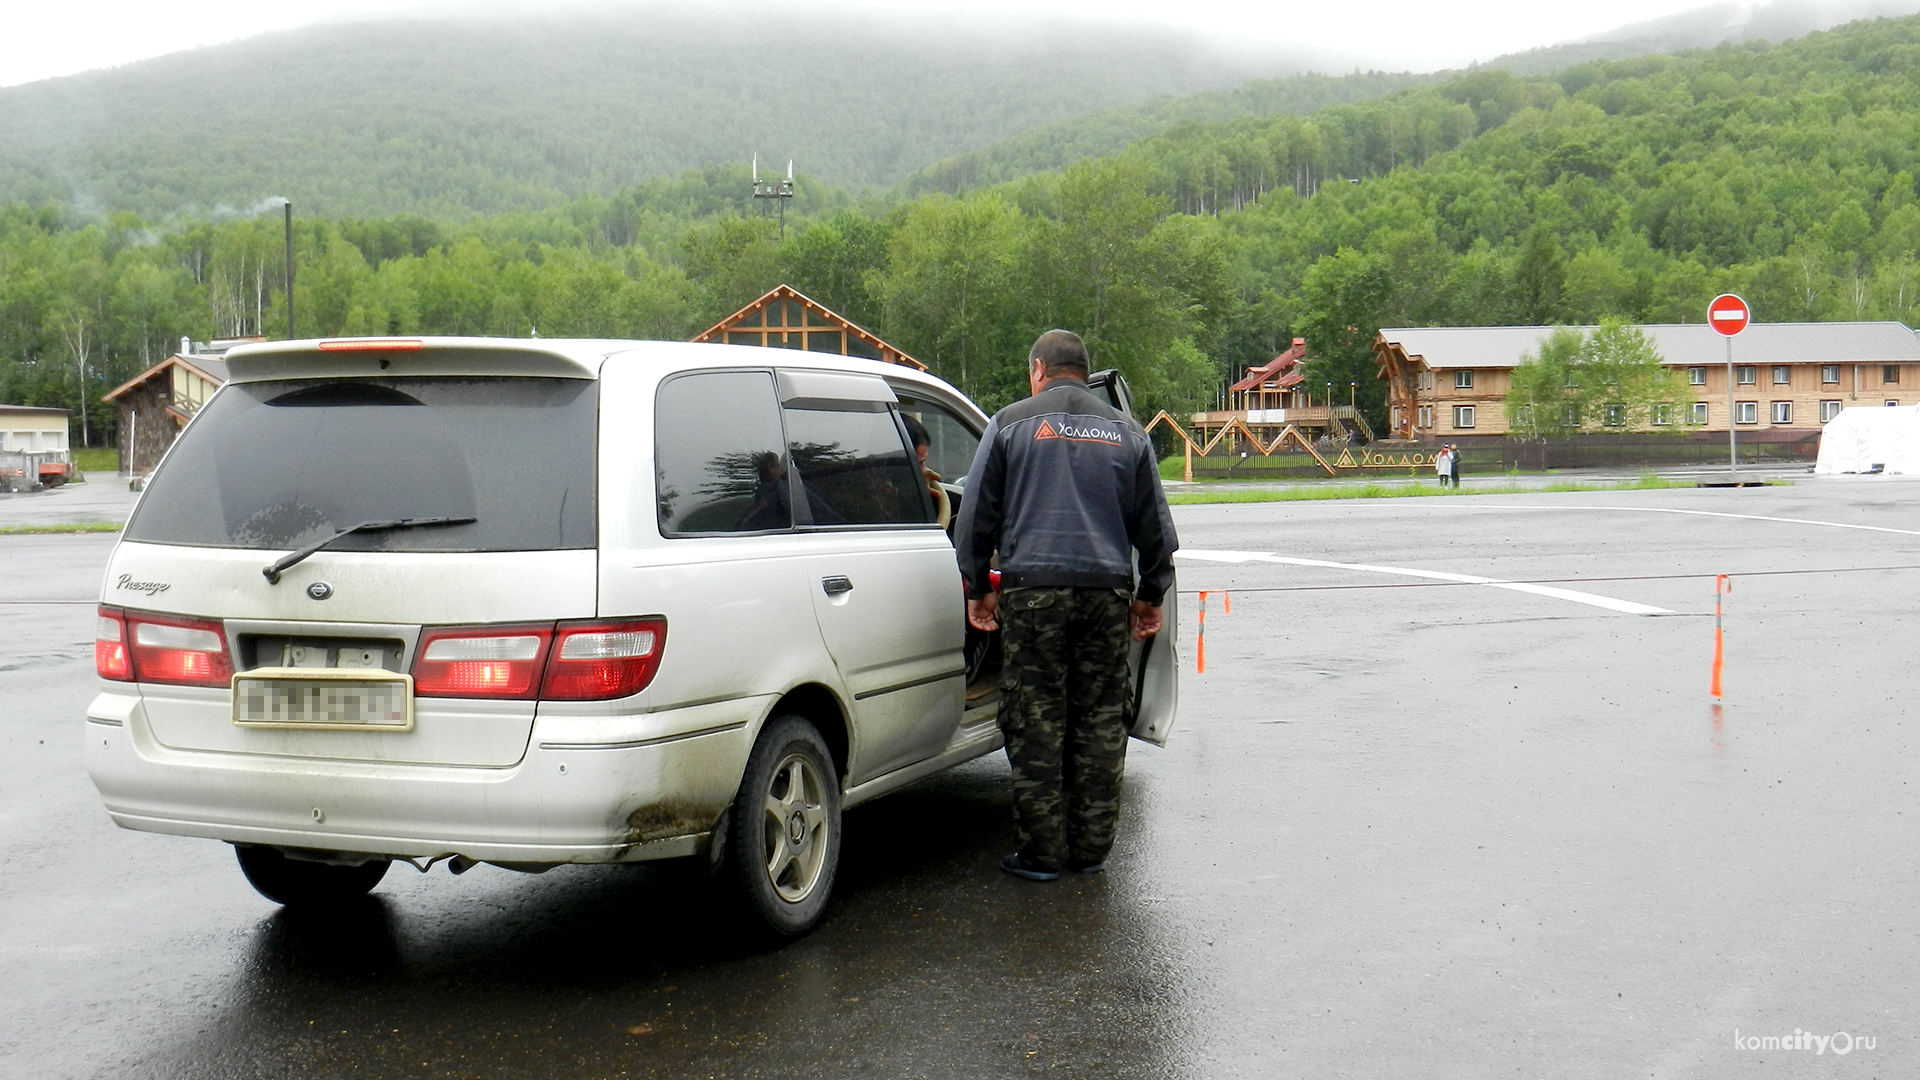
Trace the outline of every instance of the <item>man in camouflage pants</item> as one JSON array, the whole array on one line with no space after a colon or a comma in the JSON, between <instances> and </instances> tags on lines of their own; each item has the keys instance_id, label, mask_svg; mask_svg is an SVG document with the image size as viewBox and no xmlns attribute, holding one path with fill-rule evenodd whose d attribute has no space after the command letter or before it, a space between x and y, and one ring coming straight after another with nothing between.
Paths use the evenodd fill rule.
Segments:
<instances>
[{"instance_id":1,"label":"man in camouflage pants","mask_svg":"<svg viewBox=\"0 0 1920 1080\"><path fill-rule=\"evenodd\" d=\"M1113 844L1128 727L1128 642L1159 632L1162 600L1173 579L1171 556L1178 545L1150 441L1132 419L1094 396L1085 384L1090 369L1084 343L1068 331L1043 333L1030 352L1030 397L995 415L973 460L955 536L973 627L1001 631L1004 665L1001 721L1014 778L1014 801L1021 848L1000 861L1001 870L1031 880L1055 880L1063 870L1099 872ZM990 587L989 565L998 551L1004 593ZM1140 570L1137 586L1132 569L1136 551Z\"/></svg>"}]
</instances>

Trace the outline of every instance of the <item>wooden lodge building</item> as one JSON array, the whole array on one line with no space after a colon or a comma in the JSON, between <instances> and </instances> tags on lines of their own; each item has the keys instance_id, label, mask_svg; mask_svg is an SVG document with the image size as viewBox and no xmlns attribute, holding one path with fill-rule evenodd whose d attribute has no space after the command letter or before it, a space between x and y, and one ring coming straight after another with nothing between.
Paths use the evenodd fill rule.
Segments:
<instances>
[{"instance_id":1,"label":"wooden lodge building","mask_svg":"<svg viewBox=\"0 0 1920 1080\"><path fill-rule=\"evenodd\" d=\"M1826 323L1754 323L1733 340L1734 375L1733 420L1737 429L1810 435L1848 406L1920 404L1920 337L1900 322L1830 322ZM1383 328L1373 344L1380 378L1386 381L1391 439L1458 441L1509 434L1505 403L1512 372L1526 354L1537 352L1554 327ZM1727 432L1729 419L1725 338L1703 324L1642 325L1667 367L1680 373L1692 397L1672 410L1655 409L1648 417L1621 417L1622 430Z\"/></svg>"},{"instance_id":2,"label":"wooden lodge building","mask_svg":"<svg viewBox=\"0 0 1920 1080\"><path fill-rule=\"evenodd\" d=\"M1289 425L1309 438L1355 431L1370 442L1373 436L1364 419L1352 404L1340 405L1315 397L1299 368L1306 351L1306 339L1295 337L1290 348L1264 365L1247 368L1245 374L1227 388L1225 408L1193 414L1191 420L1199 440L1203 445L1236 419L1242 422L1262 440L1270 442Z\"/></svg>"}]
</instances>

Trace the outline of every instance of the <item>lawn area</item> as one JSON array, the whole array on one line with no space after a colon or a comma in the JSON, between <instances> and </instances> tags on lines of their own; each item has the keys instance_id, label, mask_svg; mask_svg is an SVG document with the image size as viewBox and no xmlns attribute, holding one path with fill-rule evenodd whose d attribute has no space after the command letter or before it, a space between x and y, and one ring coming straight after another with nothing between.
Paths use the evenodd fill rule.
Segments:
<instances>
[{"instance_id":1,"label":"lawn area","mask_svg":"<svg viewBox=\"0 0 1920 1080\"><path fill-rule=\"evenodd\" d=\"M1449 497L1461 495L1518 494L1646 490L1654 490L1696 486L1693 481L1671 480L1649 475L1630 481L1595 483L1563 481L1542 485L1524 485L1512 483L1473 484L1463 488L1442 488L1436 483L1386 485L1375 483L1314 485L1278 490L1214 490L1172 493L1167 496L1169 504L1180 505L1416 497Z\"/></svg>"},{"instance_id":2,"label":"lawn area","mask_svg":"<svg viewBox=\"0 0 1920 1080\"><path fill-rule=\"evenodd\" d=\"M58 523L15 525L0 526L0 535L99 533L119 532L123 526L109 522L89 522L87 523Z\"/></svg>"},{"instance_id":3,"label":"lawn area","mask_svg":"<svg viewBox=\"0 0 1920 1080\"><path fill-rule=\"evenodd\" d=\"M118 453L114 447L74 450L73 455L78 470L84 472L116 472L119 466Z\"/></svg>"}]
</instances>

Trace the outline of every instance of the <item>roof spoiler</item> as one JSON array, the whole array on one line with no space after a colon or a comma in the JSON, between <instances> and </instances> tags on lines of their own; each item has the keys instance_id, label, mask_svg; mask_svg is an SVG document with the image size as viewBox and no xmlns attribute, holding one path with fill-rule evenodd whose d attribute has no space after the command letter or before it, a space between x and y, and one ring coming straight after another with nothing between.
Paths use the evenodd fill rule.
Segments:
<instances>
[{"instance_id":1,"label":"roof spoiler","mask_svg":"<svg viewBox=\"0 0 1920 1080\"><path fill-rule=\"evenodd\" d=\"M566 348L559 342L392 336L384 337L299 340L243 345L225 355L231 383L302 378L343 378L418 375L443 376L536 376L583 379L597 378L604 349Z\"/></svg>"}]
</instances>

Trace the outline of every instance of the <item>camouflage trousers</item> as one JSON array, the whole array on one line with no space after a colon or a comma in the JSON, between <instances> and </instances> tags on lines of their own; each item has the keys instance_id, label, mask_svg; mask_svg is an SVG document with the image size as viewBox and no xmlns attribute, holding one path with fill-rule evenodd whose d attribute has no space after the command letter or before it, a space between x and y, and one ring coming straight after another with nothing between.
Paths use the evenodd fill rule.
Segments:
<instances>
[{"instance_id":1,"label":"camouflage trousers","mask_svg":"<svg viewBox=\"0 0 1920 1080\"><path fill-rule=\"evenodd\" d=\"M1092 863L1104 860L1113 844L1127 738L1129 594L1109 588L1017 588L1004 591L999 604L1003 658L1003 701L999 715L1013 776L1014 807L1023 863L1056 869L1069 860Z\"/></svg>"}]
</instances>

